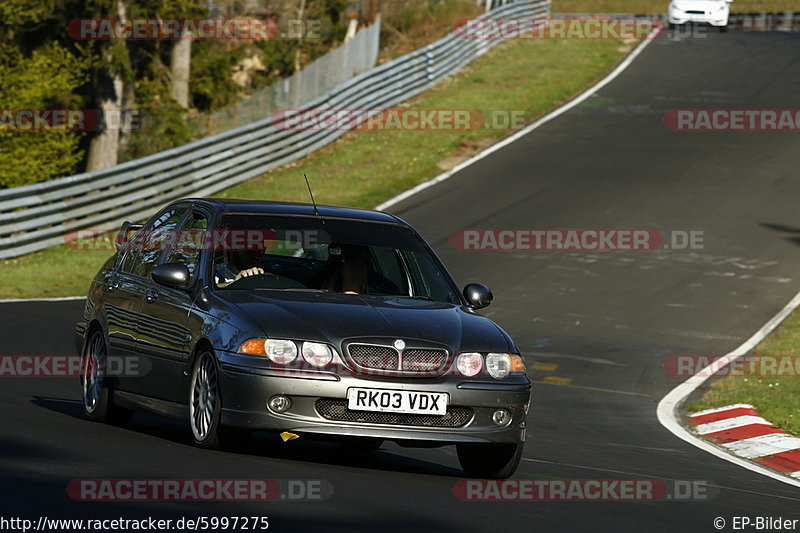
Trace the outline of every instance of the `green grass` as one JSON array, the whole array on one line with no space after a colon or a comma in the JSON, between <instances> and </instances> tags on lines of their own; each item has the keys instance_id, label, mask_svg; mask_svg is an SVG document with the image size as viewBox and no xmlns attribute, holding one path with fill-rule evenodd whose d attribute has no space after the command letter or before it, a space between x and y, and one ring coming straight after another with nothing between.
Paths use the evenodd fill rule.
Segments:
<instances>
[{"instance_id":1,"label":"green grass","mask_svg":"<svg viewBox=\"0 0 800 533\"><path fill-rule=\"evenodd\" d=\"M507 129L490 130L481 129L468 131L393 131L349 133L336 142L301 160L222 192L219 196L308 202L308 195L302 175L307 173L313 185L315 196L319 203L371 208L394 195L435 176L512 132ZM629 49L629 45L605 40L524 40L503 44L476 61L460 73L406 104L410 107L424 109L523 111L528 122L571 98L612 69ZM0 261L0 298L54 297L85 294L90 280L109 255L109 251L86 251L70 249L62 245L15 259Z\"/></svg>"},{"instance_id":2,"label":"green grass","mask_svg":"<svg viewBox=\"0 0 800 533\"><path fill-rule=\"evenodd\" d=\"M665 13L668 5L668 0L552 0L552 12L557 13L617 13L656 14ZM740 13L766 11L800 10L800 4L795 0L735 0L731 7L733 13Z\"/></svg>"},{"instance_id":3,"label":"green grass","mask_svg":"<svg viewBox=\"0 0 800 533\"><path fill-rule=\"evenodd\" d=\"M714 381L707 392L698 400L690 403L687 407L691 411L695 411L740 403L753 404L762 416L778 427L792 434L800 436L800 376L794 374L779 377L736 375ZM762 356L789 356L800 355L800 313L795 312L781 325L779 329L757 346L753 353Z\"/></svg>"}]
</instances>

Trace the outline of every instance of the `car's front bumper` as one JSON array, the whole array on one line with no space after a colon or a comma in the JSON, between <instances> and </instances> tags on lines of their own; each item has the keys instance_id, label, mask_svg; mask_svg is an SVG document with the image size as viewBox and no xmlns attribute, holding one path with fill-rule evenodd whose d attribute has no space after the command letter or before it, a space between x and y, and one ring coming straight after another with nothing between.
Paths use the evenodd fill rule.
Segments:
<instances>
[{"instance_id":1,"label":"car's front bumper","mask_svg":"<svg viewBox=\"0 0 800 533\"><path fill-rule=\"evenodd\" d=\"M671 9L668 14L668 24L680 25L689 23L708 24L717 27L728 25L729 17L729 12L725 11L714 13L708 13L702 14L690 13L680 10Z\"/></svg>"},{"instance_id":2,"label":"car's front bumper","mask_svg":"<svg viewBox=\"0 0 800 533\"><path fill-rule=\"evenodd\" d=\"M260 368L249 368L241 365L236 355L228 357L222 355L220 381L223 400L222 424L233 426L327 436L350 436L377 437L413 445L415 441L446 443L514 443L524 441L526 417L531 395L531 384L525 375L519 374L502 381L491 382L492 378L470 379L453 376L429 379L376 379L345 375L314 373L290 376ZM420 425L415 423L415 417L388 422L346 421L327 418L320 413L318 400L332 400L341 404L346 401L348 389L352 387L448 393L449 399L448 406L471 411L462 426ZM283 413L272 412L267 405L269 399L278 394L288 397L292 401L290 409ZM512 415L510 423L500 428L492 419L493 412L501 408L507 409ZM363 419L375 419L367 415Z\"/></svg>"}]
</instances>

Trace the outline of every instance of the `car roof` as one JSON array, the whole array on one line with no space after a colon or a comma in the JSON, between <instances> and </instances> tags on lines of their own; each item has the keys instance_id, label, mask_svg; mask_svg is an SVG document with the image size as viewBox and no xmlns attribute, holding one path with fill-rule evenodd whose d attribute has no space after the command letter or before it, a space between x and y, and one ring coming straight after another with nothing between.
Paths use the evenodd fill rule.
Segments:
<instances>
[{"instance_id":1,"label":"car roof","mask_svg":"<svg viewBox=\"0 0 800 533\"><path fill-rule=\"evenodd\" d=\"M244 199L216 198L188 198L175 203L188 202L205 205L218 212L236 214L267 214L297 216L321 216L327 218L335 218L350 219L398 224L408 226L408 224L400 218L390 214L376 211L352 208L317 204L317 213L315 213L314 205L309 203L290 202Z\"/></svg>"}]
</instances>

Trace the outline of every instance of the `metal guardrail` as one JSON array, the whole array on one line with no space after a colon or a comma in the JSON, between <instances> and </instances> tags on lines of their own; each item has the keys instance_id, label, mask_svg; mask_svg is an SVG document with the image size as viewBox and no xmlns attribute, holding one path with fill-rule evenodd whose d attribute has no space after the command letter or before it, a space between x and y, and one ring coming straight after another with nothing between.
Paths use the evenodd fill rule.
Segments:
<instances>
[{"instance_id":1,"label":"metal guardrail","mask_svg":"<svg viewBox=\"0 0 800 533\"><path fill-rule=\"evenodd\" d=\"M0 258L15 257L63 243L69 234L81 229L118 227L123 221L143 219L168 202L182 197L210 195L304 156L334 141L346 132L327 130L304 131L276 129L272 117L179 147L105 169L35 184L0 191ZM337 87L325 95L304 105L303 109L384 109L422 93L447 76L454 73L502 41L464 39L453 33L425 47L370 70ZM501 6L482 16L512 18L549 16L550 0L518 0Z\"/></svg>"}]
</instances>

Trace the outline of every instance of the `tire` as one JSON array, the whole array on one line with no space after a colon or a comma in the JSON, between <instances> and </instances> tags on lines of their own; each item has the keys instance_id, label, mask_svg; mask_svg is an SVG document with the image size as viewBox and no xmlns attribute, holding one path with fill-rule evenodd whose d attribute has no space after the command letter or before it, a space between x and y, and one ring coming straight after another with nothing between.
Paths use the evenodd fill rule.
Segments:
<instances>
[{"instance_id":1,"label":"tire","mask_svg":"<svg viewBox=\"0 0 800 533\"><path fill-rule=\"evenodd\" d=\"M81 381L83 396L83 409L86 416L95 421L123 425L128 423L133 415L132 410L119 407L114 405L110 388L110 380L106 379L106 373L108 352L102 330L94 329L89 337L85 350L81 376Z\"/></svg>"},{"instance_id":2,"label":"tire","mask_svg":"<svg viewBox=\"0 0 800 533\"><path fill-rule=\"evenodd\" d=\"M515 444L457 444L457 453L462 469L467 477L483 479L505 479L513 475L521 459L524 443L520 442Z\"/></svg>"},{"instance_id":3,"label":"tire","mask_svg":"<svg viewBox=\"0 0 800 533\"><path fill-rule=\"evenodd\" d=\"M196 446L207 449L219 449L222 441L220 420L221 410L221 397L219 383L219 375L215 355L210 351L206 350L201 353L195 361L191 375L189 391L189 423Z\"/></svg>"},{"instance_id":4,"label":"tire","mask_svg":"<svg viewBox=\"0 0 800 533\"><path fill-rule=\"evenodd\" d=\"M721 26L719 27L719 31L722 33L724 33L728 31L728 27L727 25L725 26Z\"/></svg>"}]
</instances>

